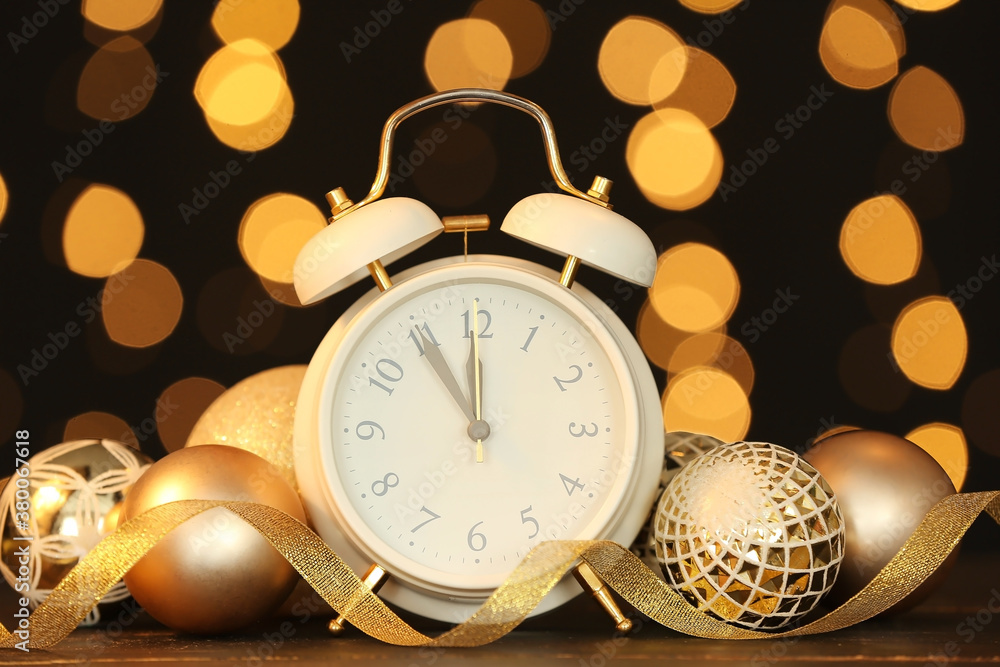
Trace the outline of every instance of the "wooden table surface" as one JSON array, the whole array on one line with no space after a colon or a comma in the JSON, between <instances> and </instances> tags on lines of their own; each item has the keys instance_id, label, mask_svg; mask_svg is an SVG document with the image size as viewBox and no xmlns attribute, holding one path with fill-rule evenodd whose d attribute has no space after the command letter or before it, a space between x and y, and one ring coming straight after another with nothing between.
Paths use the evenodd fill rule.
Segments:
<instances>
[{"instance_id":1,"label":"wooden table surface","mask_svg":"<svg viewBox=\"0 0 1000 667\"><path fill-rule=\"evenodd\" d=\"M120 633L111 628L79 629L50 651L0 651L0 665L182 665L203 664L244 665L291 664L302 667L344 661L418 667L437 665L498 665L523 667L554 664L593 667L664 664L679 665L744 664L760 667L771 665L820 664L825 666L877 664L935 666L973 664L1000 664L1000 553L963 553L947 581L930 599L912 611L887 619L877 619L834 633L797 639L749 641L702 640L681 635L631 613L638 627L625 637L617 634L593 602L581 597L559 610L527 622L511 634L490 645L473 649L413 649L385 645L352 629L337 639L325 633L326 616L276 618L238 635L211 638L174 634L143 614Z\"/></svg>"}]
</instances>

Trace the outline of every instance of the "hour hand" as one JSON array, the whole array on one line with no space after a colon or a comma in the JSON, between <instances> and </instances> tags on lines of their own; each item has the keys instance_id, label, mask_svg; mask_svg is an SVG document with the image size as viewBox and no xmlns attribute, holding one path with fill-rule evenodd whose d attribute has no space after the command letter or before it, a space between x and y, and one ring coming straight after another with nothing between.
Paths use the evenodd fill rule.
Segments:
<instances>
[{"instance_id":1,"label":"hour hand","mask_svg":"<svg viewBox=\"0 0 1000 667\"><path fill-rule=\"evenodd\" d=\"M464 396L458 382L452 373L438 347L433 343L417 328L416 330L422 342L424 353L432 368L470 422L476 419L475 415L468 400Z\"/></svg>"}]
</instances>

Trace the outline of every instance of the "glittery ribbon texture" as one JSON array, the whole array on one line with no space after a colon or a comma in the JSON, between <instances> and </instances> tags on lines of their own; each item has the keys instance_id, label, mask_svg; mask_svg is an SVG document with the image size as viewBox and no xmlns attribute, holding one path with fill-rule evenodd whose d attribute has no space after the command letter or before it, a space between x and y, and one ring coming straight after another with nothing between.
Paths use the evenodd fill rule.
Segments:
<instances>
[{"instance_id":1,"label":"glittery ribbon texture","mask_svg":"<svg viewBox=\"0 0 1000 667\"><path fill-rule=\"evenodd\" d=\"M298 521L271 507L249 502L186 500L162 505L124 523L83 558L30 617L30 648L49 648L72 632L95 604L150 548L181 523L209 509L224 506L259 531L335 610L346 610L346 620L372 637L391 644L410 646L480 646L493 641L513 630L580 558L589 563L605 582L640 612L674 631L705 638L753 639L815 634L837 630L863 621L893 606L933 573L952 551L975 519L985 510L1000 524L1000 491L955 494L942 499L929 512L899 552L863 590L834 611L809 624L779 634L754 631L729 625L695 609L624 547L609 541L550 541L536 546L470 619L434 639L416 631L390 610L317 535ZM11 648L20 640L0 625L0 647Z\"/></svg>"}]
</instances>

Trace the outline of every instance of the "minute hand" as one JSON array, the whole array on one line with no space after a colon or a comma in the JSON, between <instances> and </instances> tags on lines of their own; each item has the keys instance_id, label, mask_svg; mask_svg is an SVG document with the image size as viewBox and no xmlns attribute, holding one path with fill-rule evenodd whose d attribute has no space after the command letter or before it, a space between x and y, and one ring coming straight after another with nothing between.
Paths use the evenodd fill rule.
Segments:
<instances>
[{"instance_id":1,"label":"minute hand","mask_svg":"<svg viewBox=\"0 0 1000 667\"><path fill-rule=\"evenodd\" d=\"M421 331L417 329L423 345L425 355L436 375L437 375L470 422L476 419L475 415L468 400L464 396L458 383L437 346L426 338Z\"/></svg>"}]
</instances>

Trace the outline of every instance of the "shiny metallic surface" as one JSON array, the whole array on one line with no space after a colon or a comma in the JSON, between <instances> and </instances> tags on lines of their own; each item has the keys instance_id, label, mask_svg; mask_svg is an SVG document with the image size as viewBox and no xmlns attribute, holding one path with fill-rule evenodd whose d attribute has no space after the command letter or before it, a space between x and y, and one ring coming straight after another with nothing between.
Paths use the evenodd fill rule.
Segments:
<instances>
[{"instance_id":1,"label":"shiny metallic surface","mask_svg":"<svg viewBox=\"0 0 1000 667\"><path fill-rule=\"evenodd\" d=\"M841 433L821 440L803 457L821 472L837 495L845 518L846 542L844 561L840 575L830 594L830 602L836 604L845 601L861 590L900 549L932 505L945 496L956 492L946 471L920 447L900 437L882 432L859 430ZM954 559L953 557L912 594L889 612L902 611L920 602L942 581Z\"/></svg>"},{"instance_id":2,"label":"shiny metallic surface","mask_svg":"<svg viewBox=\"0 0 1000 667\"><path fill-rule=\"evenodd\" d=\"M221 507L196 516L167 535L124 576L134 598L156 619L173 629L200 634L230 632L265 617L282 603L296 584L297 574L289 563L252 527ZM304 523L305 514L297 495L277 468L258 456L234 447L206 445L181 449L158 461L137 483L124 504L122 515L126 519L168 502L185 499L236 500L263 503L283 511Z\"/></svg>"}]
</instances>

